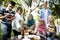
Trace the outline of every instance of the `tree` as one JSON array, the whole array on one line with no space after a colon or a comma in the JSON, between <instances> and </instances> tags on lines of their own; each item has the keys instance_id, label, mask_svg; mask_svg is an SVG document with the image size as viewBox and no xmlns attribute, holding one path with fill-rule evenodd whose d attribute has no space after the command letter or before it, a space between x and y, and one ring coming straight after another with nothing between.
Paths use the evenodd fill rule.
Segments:
<instances>
[{"instance_id":1,"label":"tree","mask_svg":"<svg viewBox=\"0 0 60 40\"><path fill-rule=\"evenodd\" d=\"M31 0L17 0L20 1L18 2L22 4L21 5L25 8L26 12L27 10L26 17L28 17L28 15L32 12L39 6L40 0L37 0L36 5L35 3L35 7L32 8L32 3L35 1ZM26 20L27 20L27 19L26 18Z\"/></svg>"},{"instance_id":2,"label":"tree","mask_svg":"<svg viewBox=\"0 0 60 40\"><path fill-rule=\"evenodd\" d=\"M56 18L60 18L60 0L59 0L55 2L51 2L50 8L52 11L52 16L53 14Z\"/></svg>"}]
</instances>

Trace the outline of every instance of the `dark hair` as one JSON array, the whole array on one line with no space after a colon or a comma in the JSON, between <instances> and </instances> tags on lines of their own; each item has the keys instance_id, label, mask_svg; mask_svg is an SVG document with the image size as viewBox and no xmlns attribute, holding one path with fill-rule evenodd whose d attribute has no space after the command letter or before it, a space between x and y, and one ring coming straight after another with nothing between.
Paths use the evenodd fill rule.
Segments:
<instances>
[{"instance_id":1,"label":"dark hair","mask_svg":"<svg viewBox=\"0 0 60 40\"><path fill-rule=\"evenodd\" d=\"M20 7L18 7L17 9L17 13L19 9L22 13L22 8Z\"/></svg>"},{"instance_id":2,"label":"dark hair","mask_svg":"<svg viewBox=\"0 0 60 40\"><path fill-rule=\"evenodd\" d=\"M10 1L9 4L12 4L10 5L15 6L16 3L14 1Z\"/></svg>"}]
</instances>

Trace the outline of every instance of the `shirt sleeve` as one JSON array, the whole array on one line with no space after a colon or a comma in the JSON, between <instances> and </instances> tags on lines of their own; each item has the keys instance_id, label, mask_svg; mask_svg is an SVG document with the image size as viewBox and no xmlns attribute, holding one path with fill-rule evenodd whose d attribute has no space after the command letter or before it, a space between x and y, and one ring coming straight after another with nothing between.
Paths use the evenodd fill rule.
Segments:
<instances>
[{"instance_id":1,"label":"shirt sleeve","mask_svg":"<svg viewBox=\"0 0 60 40\"><path fill-rule=\"evenodd\" d=\"M17 14L15 21L15 23L18 30L21 26L20 21L19 23L20 19L20 18Z\"/></svg>"},{"instance_id":2,"label":"shirt sleeve","mask_svg":"<svg viewBox=\"0 0 60 40\"><path fill-rule=\"evenodd\" d=\"M49 8L49 15L51 15L51 10Z\"/></svg>"}]
</instances>

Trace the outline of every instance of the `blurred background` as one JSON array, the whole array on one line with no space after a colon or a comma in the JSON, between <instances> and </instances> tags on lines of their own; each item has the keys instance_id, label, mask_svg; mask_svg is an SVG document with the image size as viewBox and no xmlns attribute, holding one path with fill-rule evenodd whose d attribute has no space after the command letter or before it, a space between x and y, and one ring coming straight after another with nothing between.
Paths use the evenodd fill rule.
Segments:
<instances>
[{"instance_id":1,"label":"blurred background","mask_svg":"<svg viewBox=\"0 0 60 40\"><path fill-rule=\"evenodd\" d=\"M6 8L8 4L9 1L13 1L16 2L16 6L15 6L14 10L16 10L16 7L21 6L22 6L23 10L23 16L25 16L25 15L28 10L29 6L30 6L32 10L33 8L34 10L31 11L33 14L36 10L37 12L35 13L40 13L38 11L42 8L44 7L42 5L44 1L47 1L48 3L48 9L49 7L52 11L52 14L56 20L59 25L60 25L60 0L0 0L0 11L2 8ZM0 40L2 40L2 34L1 27L1 23L0 24ZM35 5L36 6L36 5L38 6L34 9ZM12 35L13 37L13 32ZM1 22L1 19L0 21Z\"/></svg>"}]
</instances>

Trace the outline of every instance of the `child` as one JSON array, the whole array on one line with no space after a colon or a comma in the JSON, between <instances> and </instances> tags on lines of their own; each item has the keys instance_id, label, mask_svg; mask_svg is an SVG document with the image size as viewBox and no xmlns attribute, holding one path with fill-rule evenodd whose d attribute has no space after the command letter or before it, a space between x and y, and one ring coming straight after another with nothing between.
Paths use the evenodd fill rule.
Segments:
<instances>
[{"instance_id":1,"label":"child","mask_svg":"<svg viewBox=\"0 0 60 40\"><path fill-rule=\"evenodd\" d=\"M13 28L14 38L14 40L18 40L18 35L21 35L21 30L24 31L22 30L23 24L23 17L21 16L22 12L22 8L20 7L17 8L17 13L15 14L15 18L12 24ZM24 33L23 31L22 33Z\"/></svg>"},{"instance_id":2,"label":"child","mask_svg":"<svg viewBox=\"0 0 60 40\"><path fill-rule=\"evenodd\" d=\"M55 23L54 17L51 15L48 17L49 24L47 26L48 31L48 35L47 40L50 40L48 39L53 40L58 40L58 36L56 35L57 31L57 29Z\"/></svg>"},{"instance_id":3,"label":"child","mask_svg":"<svg viewBox=\"0 0 60 40\"><path fill-rule=\"evenodd\" d=\"M47 32L46 25L44 19L40 19L39 22L38 26L37 27L37 35L41 37L42 38L46 38L46 36L45 36Z\"/></svg>"}]
</instances>

